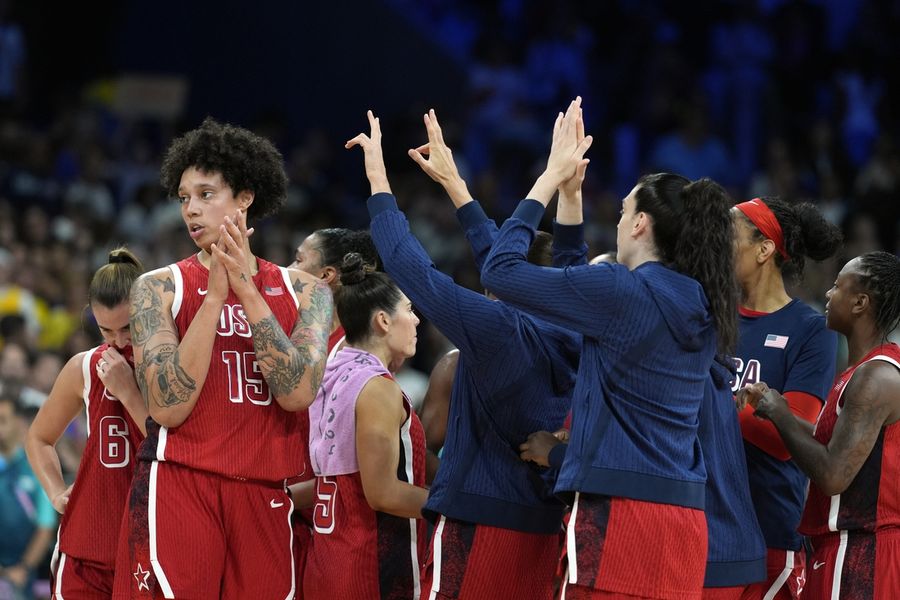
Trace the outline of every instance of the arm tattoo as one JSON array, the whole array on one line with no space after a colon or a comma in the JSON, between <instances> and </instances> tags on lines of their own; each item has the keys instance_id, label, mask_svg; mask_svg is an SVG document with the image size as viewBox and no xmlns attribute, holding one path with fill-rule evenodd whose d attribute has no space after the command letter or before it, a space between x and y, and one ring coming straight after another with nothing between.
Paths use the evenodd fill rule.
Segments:
<instances>
[{"instance_id":1,"label":"arm tattoo","mask_svg":"<svg viewBox=\"0 0 900 600\"><path fill-rule=\"evenodd\" d=\"M272 393L276 396L282 397L289 394L297 385L304 374L308 360L304 361L300 353L294 351L287 336L274 316L270 315L255 324L251 323L254 347L257 361L263 371L265 379Z\"/></svg>"},{"instance_id":2,"label":"arm tattoo","mask_svg":"<svg viewBox=\"0 0 900 600\"><path fill-rule=\"evenodd\" d=\"M149 366L156 366L155 381L159 394L156 401L157 405L164 408L188 402L197 389L196 382L180 365L178 348L176 344L164 343L146 351L142 364L139 383L145 390L148 384L146 373Z\"/></svg>"},{"instance_id":3,"label":"arm tattoo","mask_svg":"<svg viewBox=\"0 0 900 600\"><path fill-rule=\"evenodd\" d=\"M251 325L256 358L271 392L276 396L282 397L291 394L311 367L310 385L314 392L318 389L324 370L325 351L332 318L332 304L330 300L330 291L326 284L317 284L312 291L309 307L300 310L290 338L286 335L275 317L271 315ZM294 283L295 290L299 282ZM306 283L300 283L301 289Z\"/></svg>"},{"instance_id":4,"label":"arm tattoo","mask_svg":"<svg viewBox=\"0 0 900 600\"><path fill-rule=\"evenodd\" d=\"M130 322L133 344L142 348L142 359L136 364L135 375L139 387L148 405L151 395L157 405L164 408L187 402L196 391L196 381L181 367L177 344L168 342L160 343L152 347L146 347L156 335L162 332L174 333L171 322L165 316L162 295L176 290L171 276L167 276L162 280L152 277L143 277L138 279L132 288L130 310Z\"/></svg>"},{"instance_id":5,"label":"arm tattoo","mask_svg":"<svg viewBox=\"0 0 900 600\"><path fill-rule=\"evenodd\" d=\"M310 359L309 347L318 348L323 356L327 350L328 338L332 322L333 304L330 289L326 284L317 282L311 293L309 307L300 311L297 321L291 334L291 343L299 350L303 349L306 354L307 365ZM318 389L324 370L324 360L317 360L313 365L313 375L311 379L312 388L314 392Z\"/></svg>"},{"instance_id":6,"label":"arm tattoo","mask_svg":"<svg viewBox=\"0 0 900 600\"><path fill-rule=\"evenodd\" d=\"M160 292L174 291L174 284L169 276L163 281L153 278L142 277L136 281L131 292L130 315L130 323L132 334L132 341L134 345L143 345L154 335L164 327L165 323L162 317L163 305Z\"/></svg>"}]
</instances>

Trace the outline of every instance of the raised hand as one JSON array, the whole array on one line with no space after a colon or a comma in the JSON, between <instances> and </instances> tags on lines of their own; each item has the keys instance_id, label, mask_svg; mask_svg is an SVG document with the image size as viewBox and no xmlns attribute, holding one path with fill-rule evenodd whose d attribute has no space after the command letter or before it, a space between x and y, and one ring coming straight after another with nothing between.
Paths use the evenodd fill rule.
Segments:
<instances>
[{"instance_id":1,"label":"raised hand","mask_svg":"<svg viewBox=\"0 0 900 600\"><path fill-rule=\"evenodd\" d=\"M255 285L252 280L254 258L249 249L248 238L251 232L246 229L246 212L240 211L234 215L225 217L225 221L220 227L220 242L212 245L213 256L221 265L226 273L228 286L242 299L248 294L256 290ZM214 276L210 268L210 279Z\"/></svg>"},{"instance_id":2,"label":"raised hand","mask_svg":"<svg viewBox=\"0 0 900 600\"><path fill-rule=\"evenodd\" d=\"M581 106L581 96L571 102L565 114L560 113L555 123L546 172L552 177L558 180L557 186L575 175L576 168L587 159L583 158L593 141L592 136L585 136Z\"/></svg>"},{"instance_id":3,"label":"raised hand","mask_svg":"<svg viewBox=\"0 0 900 600\"><path fill-rule=\"evenodd\" d=\"M547 206L558 187L575 175L579 165L586 165L588 161L584 156L594 140L591 135L584 136L583 120L581 109L581 96L571 102L565 113L559 113L554 126L550 152L546 169L540 176L527 196Z\"/></svg>"},{"instance_id":4,"label":"raised hand","mask_svg":"<svg viewBox=\"0 0 900 600\"><path fill-rule=\"evenodd\" d=\"M364 155L366 175L370 183L372 195L383 192L391 193L382 153L381 139L382 137L379 120L370 109L367 113L370 126L370 136L362 133L344 143L346 150L358 145L363 149Z\"/></svg>"},{"instance_id":5,"label":"raised hand","mask_svg":"<svg viewBox=\"0 0 900 600\"><path fill-rule=\"evenodd\" d=\"M433 108L423 116L428 139L428 143L417 148L408 150L408 154L422 169L430 178L441 185L447 192L457 209L472 200L465 182L459 174L451 150L444 141L441 128Z\"/></svg>"}]
</instances>

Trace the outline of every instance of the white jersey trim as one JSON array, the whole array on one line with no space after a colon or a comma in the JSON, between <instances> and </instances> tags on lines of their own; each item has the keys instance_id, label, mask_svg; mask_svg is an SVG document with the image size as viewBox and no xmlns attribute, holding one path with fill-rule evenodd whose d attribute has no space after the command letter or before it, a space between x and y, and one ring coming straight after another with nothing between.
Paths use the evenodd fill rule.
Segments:
<instances>
[{"instance_id":1,"label":"white jersey trim","mask_svg":"<svg viewBox=\"0 0 900 600\"><path fill-rule=\"evenodd\" d=\"M340 350L346 339L346 335L343 335L333 347L327 358L326 363L332 360Z\"/></svg>"},{"instance_id":2,"label":"white jersey trim","mask_svg":"<svg viewBox=\"0 0 900 600\"><path fill-rule=\"evenodd\" d=\"M175 598L174 594L158 558L157 545L157 520L156 516L157 502L157 483L159 462L153 461L151 465L149 481L148 500L148 515L149 547L151 567L158 582L165 598L170 599Z\"/></svg>"},{"instance_id":3,"label":"white jersey trim","mask_svg":"<svg viewBox=\"0 0 900 600\"><path fill-rule=\"evenodd\" d=\"M840 540L836 555L833 576L832 591L831 596L832 600L839 600L841 586L843 565L845 560L846 551L848 542L848 533L845 529L840 532Z\"/></svg>"},{"instance_id":4,"label":"white jersey trim","mask_svg":"<svg viewBox=\"0 0 900 600\"><path fill-rule=\"evenodd\" d=\"M828 527L829 531L838 532L838 520L841 496L839 493L830 497L830 502L828 522ZM855 369L841 389L835 401L835 407L836 415L839 416L841 411L841 405L840 401L852 378L856 371ZM894 359L885 355L876 355L860 364L857 368L863 364L877 360L887 362L900 369L900 364Z\"/></svg>"},{"instance_id":5,"label":"white jersey trim","mask_svg":"<svg viewBox=\"0 0 900 600\"><path fill-rule=\"evenodd\" d=\"M63 552L59 552L59 560L58 567L56 571L56 583L53 596L53 600L64 600L62 590L63 580L63 576L65 568L67 555Z\"/></svg>"},{"instance_id":6,"label":"white jersey trim","mask_svg":"<svg viewBox=\"0 0 900 600\"><path fill-rule=\"evenodd\" d=\"M291 559L291 588L284 600L292 600L295 596L297 584L293 549L294 539L292 520L291 518L294 511L294 505L291 494L289 492L287 495L289 503L289 510L287 515L289 536L288 543ZM287 490L287 480L284 480L284 486Z\"/></svg>"},{"instance_id":7,"label":"white jersey trim","mask_svg":"<svg viewBox=\"0 0 900 600\"><path fill-rule=\"evenodd\" d=\"M404 402L409 411L409 416L400 429L400 435L404 449L405 459L404 471L407 478L407 482L414 485L415 483L413 468L413 451L410 430L414 411L404 395ZM421 587L418 556L417 519L409 519L410 535L410 546L413 582L413 600L419 600L421 593Z\"/></svg>"},{"instance_id":8,"label":"white jersey trim","mask_svg":"<svg viewBox=\"0 0 900 600\"><path fill-rule=\"evenodd\" d=\"M434 533L433 544L433 571L431 592L428 600L436 600L437 594L440 590L441 568L441 551L442 549L441 544L443 531L446 519L446 517L442 515L439 520Z\"/></svg>"},{"instance_id":9,"label":"white jersey trim","mask_svg":"<svg viewBox=\"0 0 900 600\"><path fill-rule=\"evenodd\" d=\"M773 600L781 588L782 588L789 578L794 568L795 556L794 551L787 550L785 553L785 564L782 571L764 596L762 600Z\"/></svg>"},{"instance_id":10,"label":"white jersey trim","mask_svg":"<svg viewBox=\"0 0 900 600\"><path fill-rule=\"evenodd\" d=\"M294 289L290 278L290 274L287 268L279 266L280 271L284 282L286 292L290 295L294 302L295 308L299 308L299 304L300 302Z\"/></svg>"},{"instance_id":11,"label":"white jersey trim","mask_svg":"<svg viewBox=\"0 0 900 600\"><path fill-rule=\"evenodd\" d=\"M85 407L87 428L87 437L90 437L91 430L90 423L90 395L92 378L90 366L93 355L100 346L96 346L85 353L82 361L83 387L82 396Z\"/></svg>"},{"instance_id":12,"label":"white jersey trim","mask_svg":"<svg viewBox=\"0 0 900 600\"><path fill-rule=\"evenodd\" d=\"M184 288L183 277L180 268L177 264L168 265L173 277L175 290L171 312L173 319L176 319L180 311L184 295Z\"/></svg>"},{"instance_id":13,"label":"white jersey trim","mask_svg":"<svg viewBox=\"0 0 900 600\"><path fill-rule=\"evenodd\" d=\"M156 461L165 461L165 452L167 440L167 433L168 429L164 426L160 426L157 445L156 454Z\"/></svg>"},{"instance_id":14,"label":"white jersey trim","mask_svg":"<svg viewBox=\"0 0 900 600\"><path fill-rule=\"evenodd\" d=\"M577 584L578 580L577 567L577 554L575 534L575 526L578 510L578 505L580 497L580 492L576 492L569 522L566 533L568 572L567 582L573 584Z\"/></svg>"}]
</instances>

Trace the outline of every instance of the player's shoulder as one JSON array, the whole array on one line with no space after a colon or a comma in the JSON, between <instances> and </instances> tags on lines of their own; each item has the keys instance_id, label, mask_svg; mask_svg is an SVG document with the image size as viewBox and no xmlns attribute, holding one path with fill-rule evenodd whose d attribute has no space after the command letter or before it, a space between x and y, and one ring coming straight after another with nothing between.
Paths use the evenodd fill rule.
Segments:
<instances>
[{"instance_id":1,"label":"player's shoulder","mask_svg":"<svg viewBox=\"0 0 900 600\"><path fill-rule=\"evenodd\" d=\"M313 290L326 290L330 293L330 289L327 283L307 272L295 268L285 267L291 285L295 293L299 295L309 293Z\"/></svg>"}]
</instances>

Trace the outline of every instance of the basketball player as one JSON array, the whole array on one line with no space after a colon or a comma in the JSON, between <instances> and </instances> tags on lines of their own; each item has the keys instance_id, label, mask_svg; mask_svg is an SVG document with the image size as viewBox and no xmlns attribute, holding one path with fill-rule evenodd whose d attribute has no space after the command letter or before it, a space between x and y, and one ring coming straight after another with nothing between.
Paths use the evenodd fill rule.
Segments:
<instances>
[{"instance_id":1,"label":"basketball player","mask_svg":"<svg viewBox=\"0 0 900 600\"><path fill-rule=\"evenodd\" d=\"M788 399L761 381L739 391L739 400L755 408L755 415L771 420L796 463L811 480L799 532L811 537L812 553L807 563L807 579L802 598L814 600L846 598L873 599L900 598L900 441L900 347L887 341L887 337L900 323L900 259L885 252L871 252L850 260L841 270L832 288L827 292L826 319L829 328L847 336L850 366L836 377L813 433L796 417Z\"/></svg>"},{"instance_id":2,"label":"basketball player","mask_svg":"<svg viewBox=\"0 0 900 600\"><path fill-rule=\"evenodd\" d=\"M144 272L140 261L126 248L110 251L107 264L96 271L89 285L89 304L104 341L99 347L74 355L63 368L28 432L26 447L32 467L53 506L62 516L52 572L53 598L112 598L117 541L136 462L138 447L144 438L148 411L134 377L129 318L129 293L133 282ZM83 407L86 413L88 436L74 484L68 487L64 481L55 445Z\"/></svg>"},{"instance_id":3,"label":"basketball player","mask_svg":"<svg viewBox=\"0 0 900 600\"><path fill-rule=\"evenodd\" d=\"M736 340L736 291L733 284L731 204L725 191L712 180L691 181L673 174L644 175L624 200L617 236L617 264L582 265L563 269L540 268L525 262L525 253L538 221L557 188L587 164L583 156L593 139L584 135L579 97L556 120L547 167L511 218L505 222L482 270L482 283L502 300L582 334L584 340L573 402L572 430L556 486L557 493L575 494L567 533L568 573L562 592L563 598L605 598L616 593L651 598L701 598L707 555L707 527L704 513L706 473L698 441L698 417L714 357L730 354Z\"/></svg>"},{"instance_id":4,"label":"basketball player","mask_svg":"<svg viewBox=\"0 0 900 600\"><path fill-rule=\"evenodd\" d=\"M787 294L784 280L802 275L805 259L823 260L833 255L841 244L839 229L826 221L815 206L808 203L793 204L778 198L758 198L737 204L732 210L736 238L735 269L741 291L737 369L733 391L761 380L785 395L795 415L812 426L818 415L835 370L837 336L825 328L825 319L819 312ZM770 422L753 417L749 408L739 414L745 447L751 492L755 510L767 544L767 579L746 588L746 598L796 599L804 586L806 560L801 537L797 531L807 486L807 478L793 460Z\"/></svg>"},{"instance_id":5,"label":"basketball player","mask_svg":"<svg viewBox=\"0 0 900 600\"><path fill-rule=\"evenodd\" d=\"M445 441L448 426L449 410L455 373L457 369L459 358L459 349L454 349L449 351L435 364L430 373L428 386L423 401L421 409L421 419L425 433L426 441L426 482L431 486L440 464L440 458Z\"/></svg>"},{"instance_id":6,"label":"basketball player","mask_svg":"<svg viewBox=\"0 0 900 600\"><path fill-rule=\"evenodd\" d=\"M320 391L310 410L311 431L310 451L317 482L313 540L304 579L304 598L312 600L340 598L395 599L418 599L420 595L419 569L426 545L421 510L428 495L424 486L425 464L425 441L423 428L410 403L390 374L415 353L417 319L410 302L385 273L378 273L357 253L347 253L340 270L341 287L336 294L336 306L347 336L347 344L329 361Z\"/></svg>"},{"instance_id":7,"label":"basketball player","mask_svg":"<svg viewBox=\"0 0 900 600\"><path fill-rule=\"evenodd\" d=\"M460 350L451 396L448 424L442 459L423 514L436 525L430 553L424 570L423 589L428 598L550 598L558 558L563 504L551 496L539 470L519 460L515 449L532 430L560 428L567 412L580 348L577 336L454 283L452 279L437 270L422 246L409 231L408 223L391 193L381 152L381 135L379 121L368 111L372 137L362 134L347 143L347 147L361 145L373 196L368 200L372 236L387 272L423 314ZM456 168L433 111L424 117L429 144L409 152L426 173L445 188L456 208L479 268L498 230L470 195ZM550 235L544 233L529 253L532 261L550 264Z\"/></svg>"},{"instance_id":8,"label":"basketball player","mask_svg":"<svg viewBox=\"0 0 900 600\"><path fill-rule=\"evenodd\" d=\"M703 594L704 600L728 600L740 598L746 584L765 579L765 544L756 517L750 494L743 443L731 390L733 367L731 360L723 359L712 364L699 413L698 435L707 471L705 506L708 534L708 550ZM561 185L554 228L554 266L572 266L584 264L587 248L584 241L581 183L584 177L584 168L578 168L574 177ZM554 433L536 432L520 448L522 458L559 469L562 465L569 428ZM589 264L616 261L594 259ZM563 567L567 559L564 548Z\"/></svg>"},{"instance_id":9,"label":"basketball player","mask_svg":"<svg viewBox=\"0 0 900 600\"><path fill-rule=\"evenodd\" d=\"M131 319L137 380L149 406L148 438L141 448L117 563L116 597L291 598L296 591L290 522L292 506L284 481L301 474L303 452L298 413L313 402L325 366L327 338L333 321L329 286L306 273L279 267L252 255L246 221L275 212L285 200L286 183L281 156L270 142L242 128L206 120L200 127L175 140L166 152L160 176L165 189L180 200L184 225L200 252L177 263L144 275L136 282L131 295Z\"/></svg>"}]
</instances>

